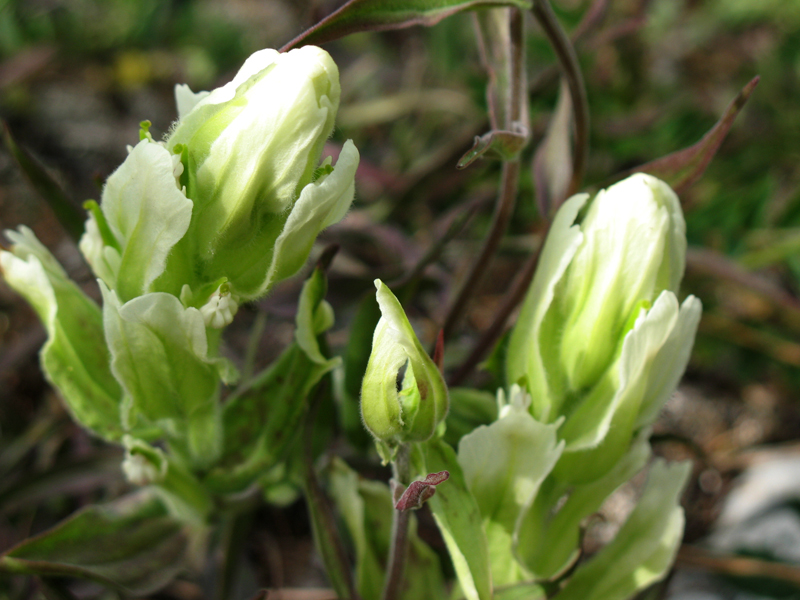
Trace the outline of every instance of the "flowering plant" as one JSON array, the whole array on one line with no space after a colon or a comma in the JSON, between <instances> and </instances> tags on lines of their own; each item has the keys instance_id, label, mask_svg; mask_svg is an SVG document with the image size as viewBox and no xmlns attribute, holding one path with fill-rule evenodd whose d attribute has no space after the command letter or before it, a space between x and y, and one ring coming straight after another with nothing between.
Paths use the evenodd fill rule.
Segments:
<instances>
[{"instance_id":1,"label":"flowering plant","mask_svg":"<svg viewBox=\"0 0 800 600\"><path fill-rule=\"evenodd\" d=\"M343 219L353 203L360 155L351 139L344 142L336 160L323 156L342 99L338 68L329 54L315 45L254 52L227 85L198 93L176 86L177 120L159 142L145 120L124 162L106 180L99 203L90 200L78 245L98 282L100 303L74 282L27 226L6 233L13 245L0 253L3 279L35 308L49 336L41 352L41 367L79 425L121 450L121 469L133 491L114 502L90 507L48 532L0 555L0 572L87 577L138 594L148 594L201 563L262 501L286 504L304 495L315 542L337 597L350 600L438 598L496 599L627 600L666 576L682 538L685 515L679 503L691 466L652 457L651 428L688 366L702 307L692 294L679 302L687 251L686 226L673 175L638 169L592 197L581 190L588 132L579 66L546 0L500 0L480 3L431 0L400 11L392 2L351 2L288 45L327 41L361 29L427 24L479 4L475 19L486 70L490 128L458 164L493 158L503 163L497 210L484 244L447 309L431 353L424 346L436 332L416 326L423 273L459 227L452 227L406 276L376 284L355 312L342 309L350 341L343 353L327 335L337 320L326 298L333 251L313 252L320 232ZM529 8L543 27L569 79L550 129L533 161L540 220L547 225L538 257L530 257L516 287L468 356L454 339L463 311L487 272L514 211L522 159L530 140L522 10ZM242 307L259 300L299 273L314 253L317 265L304 271L291 340L261 372L224 352L224 340ZM612 540L588 558L583 537L588 520L621 486L638 482L641 496ZM430 509L448 554L433 552L415 510ZM392 468L392 478L366 480L352 465L365 464L375 473L378 461ZM75 550L75 545L113 554L113 567ZM461 385L492 347L483 377ZM518 303L522 308L506 339L501 334Z\"/></svg>"}]
</instances>

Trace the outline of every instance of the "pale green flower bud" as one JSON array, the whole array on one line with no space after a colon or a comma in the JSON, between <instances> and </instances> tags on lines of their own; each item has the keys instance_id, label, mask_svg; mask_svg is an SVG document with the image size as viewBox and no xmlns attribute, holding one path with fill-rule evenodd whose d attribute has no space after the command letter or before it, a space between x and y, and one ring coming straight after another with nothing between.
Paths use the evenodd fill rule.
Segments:
<instances>
[{"instance_id":1,"label":"pale green flower bud","mask_svg":"<svg viewBox=\"0 0 800 600\"><path fill-rule=\"evenodd\" d=\"M342 218L352 201L358 153L351 142L346 143L335 167L319 161L324 143L332 132L340 95L337 67L329 55L320 48L309 46L282 54L274 50L257 51L244 64L232 82L210 92L193 93L185 86L177 86L176 95L180 119L166 142L169 150L184 157L186 171L178 175L194 205L189 231L171 259L168 271L185 270L187 266L202 279L188 282L192 288L225 276L236 294L245 300L264 294L272 284L295 273L302 266L319 231Z\"/></svg>"},{"instance_id":2,"label":"pale green flower bud","mask_svg":"<svg viewBox=\"0 0 800 600\"><path fill-rule=\"evenodd\" d=\"M636 430L650 423L674 390L688 361L701 311L700 301L691 296L679 307L676 295L684 269L686 245L685 224L678 199L667 184L649 175L637 174L597 194L582 219L579 215L588 195L573 196L559 210L543 249L540 264L508 347L507 372L510 383L523 383L532 394L532 415L546 423L567 416L559 435L568 445L555 473L568 480L587 481L602 475L625 453Z\"/></svg>"},{"instance_id":3,"label":"pale green flower bud","mask_svg":"<svg viewBox=\"0 0 800 600\"><path fill-rule=\"evenodd\" d=\"M375 329L371 354L362 383L361 400L361 410L364 424L376 439L391 446L398 443L425 441L433 435L437 427L447 414L449 402L448 391L439 369L422 347L396 297L380 280L375 280L377 299L382 315ZM400 391L397 390L398 376L405 365L405 370Z\"/></svg>"}]
</instances>

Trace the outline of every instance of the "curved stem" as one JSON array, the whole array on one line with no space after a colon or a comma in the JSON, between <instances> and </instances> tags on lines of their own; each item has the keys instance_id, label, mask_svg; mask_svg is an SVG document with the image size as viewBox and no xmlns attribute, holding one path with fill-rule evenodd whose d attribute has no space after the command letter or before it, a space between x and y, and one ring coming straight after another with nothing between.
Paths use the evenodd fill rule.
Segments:
<instances>
[{"instance_id":1,"label":"curved stem","mask_svg":"<svg viewBox=\"0 0 800 600\"><path fill-rule=\"evenodd\" d=\"M516 198L520 167L518 160L503 163L500 191L489 233L485 240L481 251L449 310L443 326L443 333L445 340L450 337L462 315L472 294L486 273L489 263L495 254L506 231L514 209Z\"/></svg>"},{"instance_id":2,"label":"curved stem","mask_svg":"<svg viewBox=\"0 0 800 600\"><path fill-rule=\"evenodd\" d=\"M500 307L491 325L484 331L467 358L458 369L448 380L448 386L455 386L461 384L472 372L487 352L502 334L505 329L506 322L515 308L523 299L532 281L547 232L545 231L542 237L542 243L539 248L526 262L513 284L511 290Z\"/></svg>"},{"instance_id":3,"label":"curved stem","mask_svg":"<svg viewBox=\"0 0 800 600\"><path fill-rule=\"evenodd\" d=\"M411 510L395 510L393 516L389 560L382 600L396 600L400 597L400 593L409 547L408 528L411 515ZM410 448L406 443L399 448L395 459L392 464L395 481L405 487L410 483Z\"/></svg>"},{"instance_id":4,"label":"curved stem","mask_svg":"<svg viewBox=\"0 0 800 600\"><path fill-rule=\"evenodd\" d=\"M566 33L561 26L548 0L534 0L532 11L554 49L565 77L567 81L572 101L575 127L575 148L573 164L573 172L568 191L568 196L577 192L581 185L585 172L589 148L589 112L587 95L582 74L575 49Z\"/></svg>"}]
</instances>

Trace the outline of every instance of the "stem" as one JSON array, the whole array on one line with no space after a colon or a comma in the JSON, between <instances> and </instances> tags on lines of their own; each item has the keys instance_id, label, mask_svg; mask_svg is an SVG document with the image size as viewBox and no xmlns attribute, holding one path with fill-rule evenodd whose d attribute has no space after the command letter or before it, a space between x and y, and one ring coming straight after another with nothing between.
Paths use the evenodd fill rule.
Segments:
<instances>
[{"instance_id":1,"label":"stem","mask_svg":"<svg viewBox=\"0 0 800 600\"><path fill-rule=\"evenodd\" d=\"M409 548L408 528L411 514L410 510L401 511L395 508L393 518L390 548L386 580L382 600L397 600L400 596L401 586ZM392 464L394 478L397 483L406 486L410 483L410 446L403 443L398 450L396 457Z\"/></svg>"},{"instance_id":2,"label":"stem","mask_svg":"<svg viewBox=\"0 0 800 600\"><path fill-rule=\"evenodd\" d=\"M561 26L548 0L534 0L532 11L555 51L568 85L572 102L575 127L575 152L573 164L573 172L567 196L572 195L580 188L585 172L589 148L589 112L587 95L582 74L575 49L566 33Z\"/></svg>"},{"instance_id":3,"label":"stem","mask_svg":"<svg viewBox=\"0 0 800 600\"><path fill-rule=\"evenodd\" d=\"M448 339L463 314L471 295L486 273L487 268L497 249L506 231L513 212L516 199L520 165L518 160L503 163L500 191L489 233L479 254L457 296L450 308L443 326L444 338Z\"/></svg>"},{"instance_id":4,"label":"stem","mask_svg":"<svg viewBox=\"0 0 800 600\"><path fill-rule=\"evenodd\" d=\"M512 216L516 200L520 168L519 159L503 162L499 193L489 233L479 254L448 312L442 329L444 340L449 339L465 310L470 298L485 275L490 262L496 253ZM509 77L508 105L503 112L504 122L500 123L494 110L490 116L492 124L508 130L514 129L515 124L524 123L527 127L527 88L525 75L524 22L521 11L517 9L510 9L509 16ZM493 67L487 51L486 64L491 76ZM487 49L491 43L487 39Z\"/></svg>"},{"instance_id":5,"label":"stem","mask_svg":"<svg viewBox=\"0 0 800 600\"><path fill-rule=\"evenodd\" d=\"M448 386L456 386L463 382L471 373L475 367L504 331L506 322L513 311L525 296L535 273L539 257L547 235L545 230L542 239L542 243L537 250L526 262L513 284L510 292L497 312L495 319L487 330L483 333L467 358L453 375L448 380Z\"/></svg>"}]
</instances>

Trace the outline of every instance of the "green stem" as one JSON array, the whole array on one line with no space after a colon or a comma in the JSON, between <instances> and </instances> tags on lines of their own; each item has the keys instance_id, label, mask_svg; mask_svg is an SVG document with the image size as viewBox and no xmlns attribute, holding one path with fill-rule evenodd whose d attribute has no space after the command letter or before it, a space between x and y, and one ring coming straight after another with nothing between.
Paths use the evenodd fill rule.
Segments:
<instances>
[{"instance_id":1,"label":"green stem","mask_svg":"<svg viewBox=\"0 0 800 600\"><path fill-rule=\"evenodd\" d=\"M389 556L386 577L382 600L396 600L400 597L400 593L409 547L408 528L411 515L411 510L402 511L394 509ZM410 447L407 443L400 446L392 464L394 479L399 485L406 486L410 483Z\"/></svg>"},{"instance_id":2,"label":"green stem","mask_svg":"<svg viewBox=\"0 0 800 600\"><path fill-rule=\"evenodd\" d=\"M497 251L513 214L517 195L520 167L519 159L515 159L503 163L499 192L491 226L480 252L448 312L443 327L443 336L445 340L449 339L462 316L471 297L486 274L489 264ZM499 96L507 95L508 106L492 110L490 117L493 126L511 130L516 124L523 123L527 126L527 95L525 79L524 24L521 12L517 9L510 9L508 17L508 46L505 50L508 54L508 90ZM486 57L487 67L491 75L493 67L491 59ZM486 46L490 46L491 40L487 40ZM490 98L493 96L490 83Z\"/></svg>"}]
</instances>

